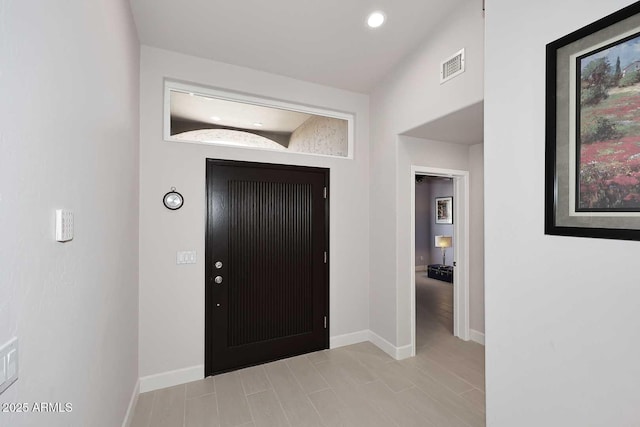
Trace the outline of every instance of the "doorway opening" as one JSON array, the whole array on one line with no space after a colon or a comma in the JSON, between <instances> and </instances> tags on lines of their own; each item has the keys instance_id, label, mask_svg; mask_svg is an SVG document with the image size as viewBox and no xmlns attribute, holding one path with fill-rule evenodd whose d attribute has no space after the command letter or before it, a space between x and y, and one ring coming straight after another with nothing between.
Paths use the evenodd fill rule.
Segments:
<instances>
[{"instance_id":1,"label":"doorway opening","mask_svg":"<svg viewBox=\"0 0 640 427\"><path fill-rule=\"evenodd\" d=\"M440 176L416 175L415 184L416 227L415 231L416 301L416 345L418 349L428 342L431 334L444 334L453 335L453 289L454 269L456 262L453 258L454 223L453 212L453 178Z\"/></svg>"},{"instance_id":2,"label":"doorway opening","mask_svg":"<svg viewBox=\"0 0 640 427\"><path fill-rule=\"evenodd\" d=\"M417 301L417 291L427 293L437 299L437 308L443 310L441 321L445 324L453 320L448 328L451 334L465 341L469 339L469 301L468 278L469 240L468 236L469 224L469 171L441 169L414 165L411 169L411 332L411 356L415 356L418 344L417 333L418 312ZM424 189L429 182L433 184L431 190L421 194L418 189ZM416 238L417 229L421 234L420 238ZM445 313L448 309L452 311L449 316ZM416 286L416 278L420 281L420 285Z\"/></svg>"}]
</instances>

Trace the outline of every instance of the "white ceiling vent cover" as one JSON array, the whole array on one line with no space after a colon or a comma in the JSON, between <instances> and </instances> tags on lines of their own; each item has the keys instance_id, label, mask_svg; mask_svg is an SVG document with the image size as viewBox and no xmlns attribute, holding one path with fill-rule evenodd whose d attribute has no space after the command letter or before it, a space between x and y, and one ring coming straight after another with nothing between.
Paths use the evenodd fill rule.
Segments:
<instances>
[{"instance_id":1,"label":"white ceiling vent cover","mask_svg":"<svg viewBox=\"0 0 640 427\"><path fill-rule=\"evenodd\" d=\"M465 71L465 50L463 49L458 52L452 56L446 59L441 63L440 78L440 82L441 84L459 75Z\"/></svg>"}]
</instances>

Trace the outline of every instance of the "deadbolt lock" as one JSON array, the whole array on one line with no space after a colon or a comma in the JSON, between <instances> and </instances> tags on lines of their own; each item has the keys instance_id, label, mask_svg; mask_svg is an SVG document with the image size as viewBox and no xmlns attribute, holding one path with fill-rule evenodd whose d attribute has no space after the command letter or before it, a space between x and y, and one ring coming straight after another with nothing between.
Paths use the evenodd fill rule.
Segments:
<instances>
[{"instance_id":1,"label":"deadbolt lock","mask_svg":"<svg viewBox=\"0 0 640 427\"><path fill-rule=\"evenodd\" d=\"M223 265L221 261L217 261L216 263L215 261L215 268L217 269L221 269Z\"/></svg>"}]
</instances>

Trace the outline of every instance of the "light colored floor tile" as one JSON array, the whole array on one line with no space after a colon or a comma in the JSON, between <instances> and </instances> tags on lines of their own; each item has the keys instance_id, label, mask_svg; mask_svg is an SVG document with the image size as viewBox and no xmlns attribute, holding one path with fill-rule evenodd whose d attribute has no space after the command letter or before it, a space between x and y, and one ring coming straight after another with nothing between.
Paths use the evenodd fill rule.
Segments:
<instances>
[{"instance_id":1,"label":"light colored floor tile","mask_svg":"<svg viewBox=\"0 0 640 427\"><path fill-rule=\"evenodd\" d=\"M138 396L138 400L133 414L132 422L130 427L149 427L150 420L154 397L154 392L148 392L146 393L142 393Z\"/></svg>"},{"instance_id":2,"label":"light colored floor tile","mask_svg":"<svg viewBox=\"0 0 640 427\"><path fill-rule=\"evenodd\" d=\"M238 374L235 372L215 376L214 379L216 395L218 403L218 410L221 427L234 427L254 421L251 416L247 400L244 393Z\"/></svg>"},{"instance_id":3,"label":"light colored floor tile","mask_svg":"<svg viewBox=\"0 0 640 427\"><path fill-rule=\"evenodd\" d=\"M281 427L290 426L280 403L273 390L265 391L254 393L247 397L254 421L256 427Z\"/></svg>"},{"instance_id":4,"label":"light colored floor tile","mask_svg":"<svg viewBox=\"0 0 640 427\"><path fill-rule=\"evenodd\" d=\"M329 387L326 382L306 356L299 356L293 358L287 359L286 362L288 366L303 389L308 394L322 390L323 390Z\"/></svg>"},{"instance_id":5,"label":"light colored floor tile","mask_svg":"<svg viewBox=\"0 0 640 427\"><path fill-rule=\"evenodd\" d=\"M401 392L397 395L402 404L413 410L423 417L429 425L440 427L470 427L442 404L434 400L428 395L416 388L412 388Z\"/></svg>"},{"instance_id":6,"label":"light colored floor tile","mask_svg":"<svg viewBox=\"0 0 640 427\"><path fill-rule=\"evenodd\" d=\"M209 377L204 379L192 382L186 384L186 398L189 399L206 395L207 394L211 394L215 392L214 381L213 377Z\"/></svg>"},{"instance_id":7,"label":"light colored floor tile","mask_svg":"<svg viewBox=\"0 0 640 427\"><path fill-rule=\"evenodd\" d=\"M462 341L452 336L452 286L421 277L417 281L417 357L397 362L372 344L367 342L292 358L217 376L175 387L141 394L133 414L132 427L258 427L262 426L307 427L352 427L485 427L484 368L484 348L478 344Z\"/></svg>"},{"instance_id":8,"label":"light colored floor tile","mask_svg":"<svg viewBox=\"0 0 640 427\"><path fill-rule=\"evenodd\" d=\"M343 386L348 386L355 385L351 379L343 373L346 368L340 363L331 361L315 364L317 370L330 387L334 389Z\"/></svg>"},{"instance_id":9,"label":"light colored floor tile","mask_svg":"<svg viewBox=\"0 0 640 427\"><path fill-rule=\"evenodd\" d=\"M372 370L376 370L385 364L395 360L369 341L360 343L345 347L348 353L366 367Z\"/></svg>"},{"instance_id":10,"label":"light colored floor tile","mask_svg":"<svg viewBox=\"0 0 640 427\"><path fill-rule=\"evenodd\" d=\"M414 383L411 379L413 375L410 369L407 368L398 361L392 361L394 362L387 363L380 367L376 372L381 381L394 392L398 392L413 387Z\"/></svg>"},{"instance_id":11,"label":"light colored floor tile","mask_svg":"<svg viewBox=\"0 0 640 427\"><path fill-rule=\"evenodd\" d=\"M364 386L347 385L349 386L335 388L334 390L339 400L345 409L345 414L348 421L347 425L352 426L375 427L386 427L395 425L395 423L381 410L376 407L374 403L369 401L361 392L358 388Z\"/></svg>"},{"instance_id":12,"label":"light colored floor tile","mask_svg":"<svg viewBox=\"0 0 640 427\"><path fill-rule=\"evenodd\" d=\"M350 377L355 383L360 384L365 384L376 380L377 378L374 370L370 369L363 365L357 360L345 360L342 366L344 371L344 374Z\"/></svg>"},{"instance_id":13,"label":"light colored floor tile","mask_svg":"<svg viewBox=\"0 0 640 427\"><path fill-rule=\"evenodd\" d=\"M270 389L271 385L266 375L263 365L259 365L237 371L241 381L243 389L246 395L248 395Z\"/></svg>"},{"instance_id":14,"label":"light colored floor tile","mask_svg":"<svg viewBox=\"0 0 640 427\"><path fill-rule=\"evenodd\" d=\"M386 385L379 381L359 386L359 390L369 403L380 411L399 426L404 427L440 427L433 424L431 424L416 411L407 407L401 402L399 397L389 389Z\"/></svg>"},{"instance_id":15,"label":"light colored floor tile","mask_svg":"<svg viewBox=\"0 0 640 427\"><path fill-rule=\"evenodd\" d=\"M474 389L473 385L465 381L450 371L442 367L437 363L425 357L417 356L417 357L406 359L398 363L404 366L413 369L417 369L425 373L449 389L458 394Z\"/></svg>"},{"instance_id":16,"label":"light colored floor tile","mask_svg":"<svg viewBox=\"0 0 640 427\"><path fill-rule=\"evenodd\" d=\"M321 425L319 416L308 397L301 388L285 361L268 363L265 367L269 380L275 391L288 419L292 426L298 427L307 426L319 426Z\"/></svg>"},{"instance_id":17,"label":"light colored floor tile","mask_svg":"<svg viewBox=\"0 0 640 427\"><path fill-rule=\"evenodd\" d=\"M331 388L308 395L309 397L320 416L325 427L345 427L349 426L349 417L347 414L347 410L343 404L339 400L335 393Z\"/></svg>"},{"instance_id":18,"label":"light colored floor tile","mask_svg":"<svg viewBox=\"0 0 640 427\"><path fill-rule=\"evenodd\" d=\"M183 385L167 388L155 391L150 423L150 427L182 427L184 423L185 401L186 388L184 384Z\"/></svg>"},{"instance_id":19,"label":"light colored floor tile","mask_svg":"<svg viewBox=\"0 0 640 427\"><path fill-rule=\"evenodd\" d=\"M364 383L357 383L350 376L346 375L348 365L343 362L325 362L316 365L317 369L331 387L332 390L340 403L343 407L343 412L344 416L347 420L346 425L381 426L387 426L394 425L392 421L379 411L366 399L359 388Z\"/></svg>"},{"instance_id":20,"label":"light colored floor tile","mask_svg":"<svg viewBox=\"0 0 640 427\"><path fill-rule=\"evenodd\" d=\"M485 398L485 393L476 389L471 390L460 395L462 397L469 402L478 410L484 413L486 405Z\"/></svg>"},{"instance_id":21,"label":"light colored floor tile","mask_svg":"<svg viewBox=\"0 0 640 427\"><path fill-rule=\"evenodd\" d=\"M472 365L465 360L455 356L455 354L449 351L445 351L435 348L429 348L421 352L421 357L429 359L455 374L465 381L480 389L484 389L485 383L484 372L477 367Z\"/></svg>"},{"instance_id":22,"label":"light colored floor tile","mask_svg":"<svg viewBox=\"0 0 640 427\"><path fill-rule=\"evenodd\" d=\"M217 407L217 402L215 394L206 394L201 396L192 398L186 401L185 416L185 427L216 427L220 426Z\"/></svg>"},{"instance_id":23,"label":"light colored floor tile","mask_svg":"<svg viewBox=\"0 0 640 427\"><path fill-rule=\"evenodd\" d=\"M311 361L309 362L316 363L324 362L328 360L329 360L328 353L332 352L330 350L322 350L324 351L319 351L307 354L306 357Z\"/></svg>"},{"instance_id":24,"label":"light colored floor tile","mask_svg":"<svg viewBox=\"0 0 640 427\"><path fill-rule=\"evenodd\" d=\"M480 427L485 425L485 415L478 411L468 402L450 390L444 387L432 378L422 372L415 372L414 382L418 388L432 399L440 403L452 413L464 421L469 425L473 427Z\"/></svg>"},{"instance_id":25,"label":"light colored floor tile","mask_svg":"<svg viewBox=\"0 0 640 427\"><path fill-rule=\"evenodd\" d=\"M333 386L332 381L340 383L346 381L352 384L363 384L377 380L378 378L374 372L349 355L344 352L344 355L316 364L316 368L321 374L327 383ZM329 379L323 372L330 375Z\"/></svg>"}]
</instances>

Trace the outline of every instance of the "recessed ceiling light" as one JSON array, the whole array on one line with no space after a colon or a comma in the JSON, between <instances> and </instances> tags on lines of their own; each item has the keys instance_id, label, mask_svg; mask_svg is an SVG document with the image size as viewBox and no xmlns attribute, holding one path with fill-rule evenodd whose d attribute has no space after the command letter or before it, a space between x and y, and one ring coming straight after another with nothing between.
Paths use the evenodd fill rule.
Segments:
<instances>
[{"instance_id":1,"label":"recessed ceiling light","mask_svg":"<svg viewBox=\"0 0 640 427\"><path fill-rule=\"evenodd\" d=\"M377 28L381 26L385 21L385 15L381 12L376 11L370 14L367 21L368 26L372 28Z\"/></svg>"},{"instance_id":2,"label":"recessed ceiling light","mask_svg":"<svg viewBox=\"0 0 640 427\"><path fill-rule=\"evenodd\" d=\"M190 92L189 93L190 96L194 96L194 93Z\"/></svg>"},{"instance_id":3,"label":"recessed ceiling light","mask_svg":"<svg viewBox=\"0 0 640 427\"><path fill-rule=\"evenodd\" d=\"M221 119L221 118L217 116L214 116L210 117L211 120L216 121L220 121Z\"/></svg>"},{"instance_id":4,"label":"recessed ceiling light","mask_svg":"<svg viewBox=\"0 0 640 427\"><path fill-rule=\"evenodd\" d=\"M253 125L257 127L262 127L263 125L263 124L259 122L255 122Z\"/></svg>"}]
</instances>

